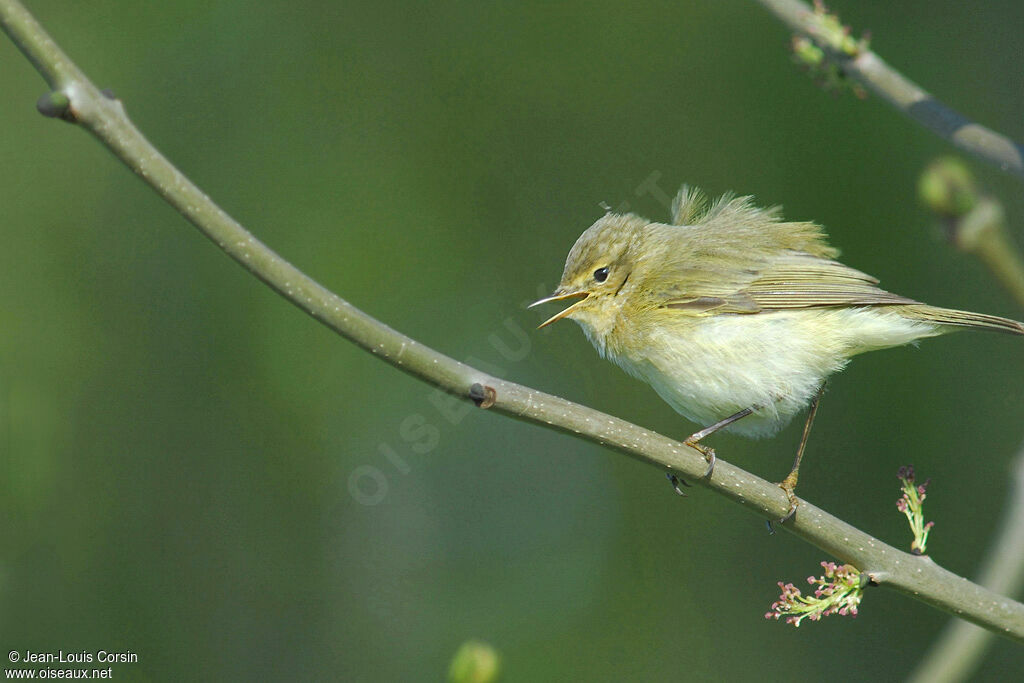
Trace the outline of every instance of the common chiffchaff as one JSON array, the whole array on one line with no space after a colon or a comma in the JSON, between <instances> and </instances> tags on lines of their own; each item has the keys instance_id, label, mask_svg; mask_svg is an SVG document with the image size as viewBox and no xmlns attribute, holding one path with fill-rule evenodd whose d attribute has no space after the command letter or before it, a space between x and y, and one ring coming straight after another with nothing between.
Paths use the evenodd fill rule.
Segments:
<instances>
[{"instance_id":1,"label":"common chiffchaff","mask_svg":"<svg viewBox=\"0 0 1024 683\"><path fill-rule=\"evenodd\" d=\"M902 345L963 328L978 328L1024 335L1024 324L1004 318L931 306L879 289L878 280L834 260L839 251L828 245L822 228L812 222L783 222L779 208L758 209L749 197L726 195L710 204L701 191L684 186L673 202L671 224L655 223L632 214L606 214L580 236L568 255L561 281L554 294L532 305L577 298L581 299L542 323L541 328L564 317L576 320L600 354L651 385L666 402L688 419L706 427L686 440L706 455L711 475L715 452L697 442L720 428L753 438L774 435L807 405L812 405L794 468L782 485L791 501L790 516L796 508L795 488L799 463L819 394L827 377L843 368L852 356L863 352Z\"/></svg>"}]
</instances>

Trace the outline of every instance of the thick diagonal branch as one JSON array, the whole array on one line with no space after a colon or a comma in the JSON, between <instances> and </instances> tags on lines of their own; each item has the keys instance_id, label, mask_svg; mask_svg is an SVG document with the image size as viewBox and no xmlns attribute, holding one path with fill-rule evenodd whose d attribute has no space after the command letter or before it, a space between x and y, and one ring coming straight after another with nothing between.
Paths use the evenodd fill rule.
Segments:
<instances>
[{"instance_id":1,"label":"thick diagonal branch","mask_svg":"<svg viewBox=\"0 0 1024 683\"><path fill-rule=\"evenodd\" d=\"M395 366L456 396L488 409L568 433L604 445L665 470L696 480L706 471L703 455L679 442L573 402L490 376L421 344L381 323L332 293L271 250L228 215L155 149L129 120L120 102L101 93L59 48L17 0L0 0L0 25L61 97L46 98L46 108L66 106L66 111L50 111L85 128L226 253L293 304L344 337ZM888 586L1024 643L1024 605L998 595L938 567L928 557L916 557L889 546L803 501L796 516L784 527L842 561L854 565L880 585ZM719 460L712 478L700 483L765 517L778 519L790 508L787 497L778 486Z\"/></svg>"}]
</instances>

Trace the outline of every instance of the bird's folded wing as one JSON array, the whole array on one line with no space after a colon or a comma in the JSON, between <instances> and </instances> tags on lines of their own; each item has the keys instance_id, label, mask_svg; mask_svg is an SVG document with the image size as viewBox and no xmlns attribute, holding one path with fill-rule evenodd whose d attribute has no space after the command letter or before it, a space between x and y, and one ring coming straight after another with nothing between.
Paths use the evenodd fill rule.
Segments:
<instances>
[{"instance_id":1,"label":"bird's folded wing","mask_svg":"<svg viewBox=\"0 0 1024 683\"><path fill-rule=\"evenodd\" d=\"M887 292L877 287L877 280L868 275L832 260L797 252L793 252L773 258L756 273L739 274L733 281L734 289L730 292L723 291L720 284L711 291L705 291L695 282L694 291L675 293L662 304L664 308L698 313L715 314L732 313L737 314L776 310L845 306L904 305L919 303L913 300Z\"/></svg>"}]
</instances>

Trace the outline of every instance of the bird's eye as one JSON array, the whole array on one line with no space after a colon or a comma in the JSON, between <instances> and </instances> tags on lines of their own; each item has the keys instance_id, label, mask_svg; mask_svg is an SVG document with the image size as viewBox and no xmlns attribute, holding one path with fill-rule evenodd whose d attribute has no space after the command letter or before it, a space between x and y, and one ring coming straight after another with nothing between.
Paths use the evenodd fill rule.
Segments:
<instances>
[{"instance_id":1,"label":"bird's eye","mask_svg":"<svg viewBox=\"0 0 1024 683\"><path fill-rule=\"evenodd\" d=\"M609 274L609 267L603 267L594 271L593 275L594 279L598 282L604 282L607 278Z\"/></svg>"}]
</instances>

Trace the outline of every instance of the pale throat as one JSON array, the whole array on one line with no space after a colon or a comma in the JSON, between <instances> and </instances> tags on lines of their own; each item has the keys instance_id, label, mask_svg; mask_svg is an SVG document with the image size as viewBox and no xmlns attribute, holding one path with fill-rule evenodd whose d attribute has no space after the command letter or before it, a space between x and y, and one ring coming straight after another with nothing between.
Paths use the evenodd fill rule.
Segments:
<instances>
[{"instance_id":1,"label":"pale throat","mask_svg":"<svg viewBox=\"0 0 1024 683\"><path fill-rule=\"evenodd\" d=\"M602 302L601 310L581 309L573 312L569 317L577 322L581 327L585 335L603 358L617 355L617 345L615 341L616 328L620 318L621 303L612 300Z\"/></svg>"}]
</instances>

